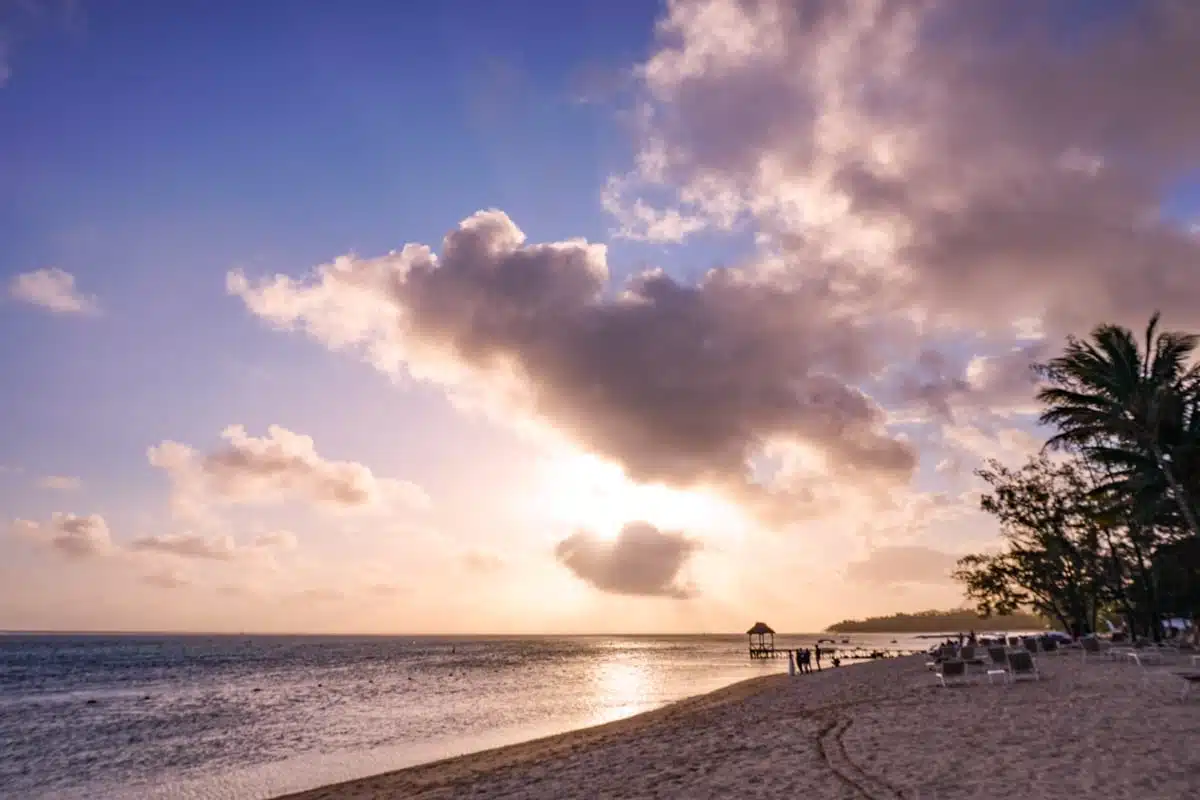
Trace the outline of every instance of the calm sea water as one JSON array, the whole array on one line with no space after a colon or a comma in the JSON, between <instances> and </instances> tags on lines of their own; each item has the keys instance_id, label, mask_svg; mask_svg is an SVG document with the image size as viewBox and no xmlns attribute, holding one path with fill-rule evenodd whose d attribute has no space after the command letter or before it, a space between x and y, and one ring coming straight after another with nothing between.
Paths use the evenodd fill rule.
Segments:
<instances>
[{"instance_id":1,"label":"calm sea water","mask_svg":"<svg viewBox=\"0 0 1200 800\"><path fill-rule=\"evenodd\" d=\"M786 660L750 663L743 637L633 637L493 638L0 635L0 798L231 800L261 798L622 718L753 676L786 670ZM887 647L893 636L856 636L853 642ZM780 637L779 646L811 645L817 636ZM921 643L902 639L896 647L922 647Z\"/></svg>"}]
</instances>

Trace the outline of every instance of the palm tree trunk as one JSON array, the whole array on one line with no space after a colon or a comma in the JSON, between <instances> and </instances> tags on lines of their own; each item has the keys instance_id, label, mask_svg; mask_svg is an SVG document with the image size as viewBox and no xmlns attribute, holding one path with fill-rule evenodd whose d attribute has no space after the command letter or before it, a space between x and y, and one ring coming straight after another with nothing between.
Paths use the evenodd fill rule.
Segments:
<instances>
[{"instance_id":1,"label":"palm tree trunk","mask_svg":"<svg viewBox=\"0 0 1200 800\"><path fill-rule=\"evenodd\" d=\"M1200 528L1188 497L1182 486L1177 480L1171 467L1157 442L1151 441L1151 448L1156 462L1170 488L1172 495L1182 514L1189 529L1194 536L1200 537Z\"/></svg>"},{"instance_id":2,"label":"palm tree trunk","mask_svg":"<svg viewBox=\"0 0 1200 800\"><path fill-rule=\"evenodd\" d=\"M1145 602L1145 614L1151 638L1156 642L1161 641L1161 617L1154 577L1146 559L1145 552L1138 540L1141 535L1140 529L1136 534L1130 529L1130 543L1133 549Z\"/></svg>"}]
</instances>

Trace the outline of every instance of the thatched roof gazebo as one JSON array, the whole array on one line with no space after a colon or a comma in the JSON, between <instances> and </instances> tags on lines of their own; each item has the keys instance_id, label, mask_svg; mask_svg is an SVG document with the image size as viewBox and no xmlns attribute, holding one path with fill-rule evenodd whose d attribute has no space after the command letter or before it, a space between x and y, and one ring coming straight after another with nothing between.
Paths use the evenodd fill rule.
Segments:
<instances>
[{"instance_id":1,"label":"thatched roof gazebo","mask_svg":"<svg viewBox=\"0 0 1200 800\"><path fill-rule=\"evenodd\" d=\"M774 638L775 631L764 622L758 621L747 632L750 658L766 658L775 656Z\"/></svg>"}]
</instances>

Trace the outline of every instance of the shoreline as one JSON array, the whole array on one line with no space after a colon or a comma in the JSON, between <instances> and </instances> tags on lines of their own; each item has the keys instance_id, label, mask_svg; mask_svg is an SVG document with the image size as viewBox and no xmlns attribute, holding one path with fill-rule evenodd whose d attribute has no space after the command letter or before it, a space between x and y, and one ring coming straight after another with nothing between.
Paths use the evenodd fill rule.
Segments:
<instances>
[{"instance_id":1,"label":"shoreline","mask_svg":"<svg viewBox=\"0 0 1200 800\"><path fill-rule=\"evenodd\" d=\"M1183 659L1157 666L1065 654L1038 656L1039 679L1028 676L1017 682L976 671L944 689L919 656L871 661L791 679L786 673L756 677L616 722L286 795L274 800L451 800L455 798L557 800L566 797L624 797L713 800L731 797L859 800L863 797L972 799L1001 793L1033 800L1083 796L1126 797L1182 797L1194 795L1200 773L1200 748L1195 747L1197 699L1182 703L1177 671L1188 668Z\"/></svg>"},{"instance_id":2,"label":"shoreline","mask_svg":"<svg viewBox=\"0 0 1200 800\"><path fill-rule=\"evenodd\" d=\"M787 684L791 680L786 672L752 677L709 692L691 696L625 718L507 745L459 755L376 774L272 797L271 800L335 800L372 797L405 797L427 792L448 790L469 781L485 780L490 776L548 759L567 756L663 725L678 725L688 717L736 703ZM835 669L846 670L860 664L849 664Z\"/></svg>"}]
</instances>

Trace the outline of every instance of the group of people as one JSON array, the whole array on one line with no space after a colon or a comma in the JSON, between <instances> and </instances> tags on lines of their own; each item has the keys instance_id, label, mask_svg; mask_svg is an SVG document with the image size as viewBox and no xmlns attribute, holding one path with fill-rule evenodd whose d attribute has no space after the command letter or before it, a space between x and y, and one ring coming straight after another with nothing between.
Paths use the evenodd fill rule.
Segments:
<instances>
[{"instance_id":1,"label":"group of people","mask_svg":"<svg viewBox=\"0 0 1200 800\"><path fill-rule=\"evenodd\" d=\"M803 674L812 672L814 660L817 670L821 670L822 651L818 643L813 649L806 648L800 649L788 653L789 663L789 672L793 674L797 672ZM831 660L834 667L840 666L840 660L835 654Z\"/></svg>"}]
</instances>

